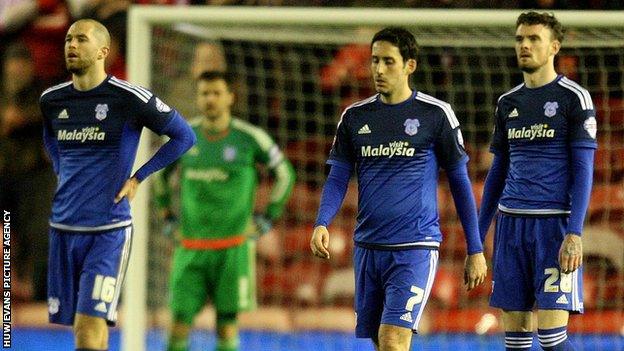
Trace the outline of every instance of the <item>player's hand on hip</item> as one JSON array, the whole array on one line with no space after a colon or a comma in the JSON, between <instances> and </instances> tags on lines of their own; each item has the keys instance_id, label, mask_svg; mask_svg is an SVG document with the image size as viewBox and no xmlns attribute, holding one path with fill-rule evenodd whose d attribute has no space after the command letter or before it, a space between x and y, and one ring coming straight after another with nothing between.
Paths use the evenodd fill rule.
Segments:
<instances>
[{"instance_id":1,"label":"player's hand on hip","mask_svg":"<svg viewBox=\"0 0 624 351\"><path fill-rule=\"evenodd\" d=\"M466 257L464 273L464 283L469 291L476 287L484 282L487 274L487 266L485 258L483 253L475 253Z\"/></svg>"},{"instance_id":2,"label":"player's hand on hip","mask_svg":"<svg viewBox=\"0 0 624 351\"><path fill-rule=\"evenodd\" d=\"M318 226L314 228L314 229L310 243L310 246L313 254L318 257L327 259L331 258L328 250L329 242L329 234L327 228L324 226Z\"/></svg>"},{"instance_id":3,"label":"player's hand on hip","mask_svg":"<svg viewBox=\"0 0 624 351\"><path fill-rule=\"evenodd\" d=\"M115 203L119 203L123 198L123 197L127 197L127 198L129 202L133 199L135 195L139 185L139 181L135 178L131 176L124 184L122 188L115 198Z\"/></svg>"},{"instance_id":4,"label":"player's hand on hip","mask_svg":"<svg viewBox=\"0 0 624 351\"><path fill-rule=\"evenodd\" d=\"M566 274L573 272L582 265L582 259L583 253L582 244L582 240L580 236L575 234L567 234L564 239L562 243L561 247L559 251L559 261L561 272Z\"/></svg>"}]
</instances>

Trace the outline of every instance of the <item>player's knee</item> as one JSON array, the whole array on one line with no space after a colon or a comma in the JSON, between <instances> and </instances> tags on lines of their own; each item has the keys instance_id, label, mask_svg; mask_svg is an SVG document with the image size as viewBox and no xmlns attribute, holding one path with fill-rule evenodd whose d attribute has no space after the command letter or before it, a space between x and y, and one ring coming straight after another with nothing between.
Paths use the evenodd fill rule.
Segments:
<instances>
[{"instance_id":1,"label":"player's knee","mask_svg":"<svg viewBox=\"0 0 624 351\"><path fill-rule=\"evenodd\" d=\"M237 313L217 313L216 323L217 325L217 333L220 340L234 340L238 338Z\"/></svg>"},{"instance_id":2,"label":"player's knee","mask_svg":"<svg viewBox=\"0 0 624 351\"><path fill-rule=\"evenodd\" d=\"M569 318L569 312L565 310L538 310L538 329L550 329L559 328L567 326Z\"/></svg>"},{"instance_id":3,"label":"player's knee","mask_svg":"<svg viewBox=\"0 0 624 351\"><path fill-rule=\"evenodd\" d=\"M532 332L532 313L523 311L503 311L503 323L505 331L512 332Z\"/></svg>"},{"instance_id":4,"label":"player's knee","mask_svg":"<svg viewBox=\"0 0 624 351\"><path fill-rule=\"evenodd\" d=\"M380 351L408 351L411 343L412 331L409 329L401 327L382 324L379 330L378 343Z\"/></svg>"},{"instance_id":5,"label":"player's knee","mask_svg":"<svg viewBox=\"0 0 624 351\"><path fill-rule=\"evenodd\" d=\"M80 314L77 314L75 320L74 327L74 331L76 347L79 348L97 350L106 350L108 347L108 329L106 322L103 318L88 316Z\"/></svg>"},{"instance_id":6,"label":"player's knee","mask_svg":"<svg viewBox=\"0 0 624 351\"><path fill-rule=\"evenodd\" d=\"M172 309L173 321L174 325L185 325L190 327L193 323L195 317L198 313L200 309Z\"/></svg>"},{"instance_id":7,"label":"player's knee","mask_svg":"<svg viewBox=\"0 0 624 351\"><path fill-rule=\"evenodd\" d=\"M171 327L171 331L170 331L172 338L181 339L186 339L190 333L191 328L191 324L189 324L182 322L178 321L174 321L174 322Z\"/></svg>"},{"instance_id":8,"label":"player's knee","mask_svg":"<svg viewBox=\"0 0 624 351\"><path fill-rule=\"evenodd\" d=\"M216 351L234 351L238 350L239 344L238 330L237 321L237 313L217 313L217 330L218 338Z\"/></svg>"}]
</instances>

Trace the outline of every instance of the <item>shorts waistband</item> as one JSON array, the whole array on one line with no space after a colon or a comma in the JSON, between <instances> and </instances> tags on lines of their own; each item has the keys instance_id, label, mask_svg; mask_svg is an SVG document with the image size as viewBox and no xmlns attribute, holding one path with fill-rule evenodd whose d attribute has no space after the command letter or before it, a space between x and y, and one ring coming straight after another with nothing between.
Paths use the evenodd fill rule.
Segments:
<instances>
[{"instance_id":1,"label":"shorts waistband","mask_svg":"<svg viewBox=\"0 0 624 351\"><path fill-rule=\"evenodd\" d=\"M182 247L186 249L195 250L216 250L228 248L238 246L243 244L247 238L244 234L225 238L195 238L191 239L189 238L182 239L180 242Z\"/></svg>"}]
</instances>

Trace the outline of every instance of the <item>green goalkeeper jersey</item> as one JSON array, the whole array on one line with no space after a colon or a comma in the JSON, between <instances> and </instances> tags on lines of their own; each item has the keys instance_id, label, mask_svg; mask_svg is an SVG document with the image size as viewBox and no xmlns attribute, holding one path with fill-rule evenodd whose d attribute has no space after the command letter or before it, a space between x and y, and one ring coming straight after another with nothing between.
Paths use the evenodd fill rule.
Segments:
<instances>
[{"instance_id":1,"label":"green goalkeeper jersey","mask_svg":"<svg viewBox=\"0 0 624 351\"><path fill-rule=\"evenodd\" d=\"M269 219L274 220L280 216L294 184L294 172L291 165L268 134L261 129L241 120L233 118L225 135L208 139L202 130L200 117L191 123L197 138L197 144L193 147L176 162L161 173L156 188L156 200L160 207L169 207L171 203L171 190L168 185L168 179L175 167L180 167L180 229L182 238L193 239L218 239L240 235L244 233L252 218L255 199L255 194L259 178L257 164L264 164L276 178L272 188L270 201L265 214Z\"/></svg>"}]
</instances>

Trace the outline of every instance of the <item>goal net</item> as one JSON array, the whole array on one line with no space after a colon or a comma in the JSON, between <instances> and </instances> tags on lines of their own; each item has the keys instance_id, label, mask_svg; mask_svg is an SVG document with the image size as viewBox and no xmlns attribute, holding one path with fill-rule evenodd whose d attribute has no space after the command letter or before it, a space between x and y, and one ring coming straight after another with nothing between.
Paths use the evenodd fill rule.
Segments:
<instances>
[{"instance_id":1,"label":"goal net","mask_svg":"<svg viewBox=\"0 0 624 351\"><path fill-rule=\"evenodd\" d=\"M320 349L352 349L353 311L352 234L357 208L356 184L352 183L340 213L330 228L332 259L328 262L312 258L308 244L326 172L325 162L342 108L373 93L369 71L369 42L374 33L385 26L403 25L416 35L420 48L418 67L410 82L414 88L450 103L457 114L471 160L469 167L478 201L490 162L489 145L493 123L493 113L497 97L522 81L514 56L514 23L520 11L335 9L287 8L184 8L134 7L130 13L128 62L130 81L149 87L167 103L179 109L188 119L196 114L193 76L203 69L227 69L235 79L236 101L234 115L262 127L273 136L296 168L297 183L285 214L270 233L257 242L257 280L259 310L241 317L241 329L263 331L243 338L244 349L306 349L299 339L282 338L312 330L321 331L315 345L325 345ZM624 289L624 85L624 15L620 12L598 12L587 14L560 11L556 14L569 31L556 62L557 70L590 90L598 114L600 148L596 155L595 183L585 237L585 316L572 318L570 331L581 340L587 335L615 335L623 327ZM440 255L440 266L418 339L432 334L438 350L455 348L454 334L469 333L478 350L501 346L499 333L501 329L498 312L486 306L492 280L468 295L461 284L465 249L463 234L443 175L438 194L444 239ZM144 350L146 330L167 327L167 297L172 241L164 236L149 195L150 185L144 185L134 207L136 233L123 304L124 346L126 350ZM208 308L197 320L199 328L213 328L212 311ZM259 209L266 203L270 181L263 181L257 196ZM153 153L153 143L143 143L137 163ZM486 247L491 258L491 234Z\"/></svg>"}]
</instances>

